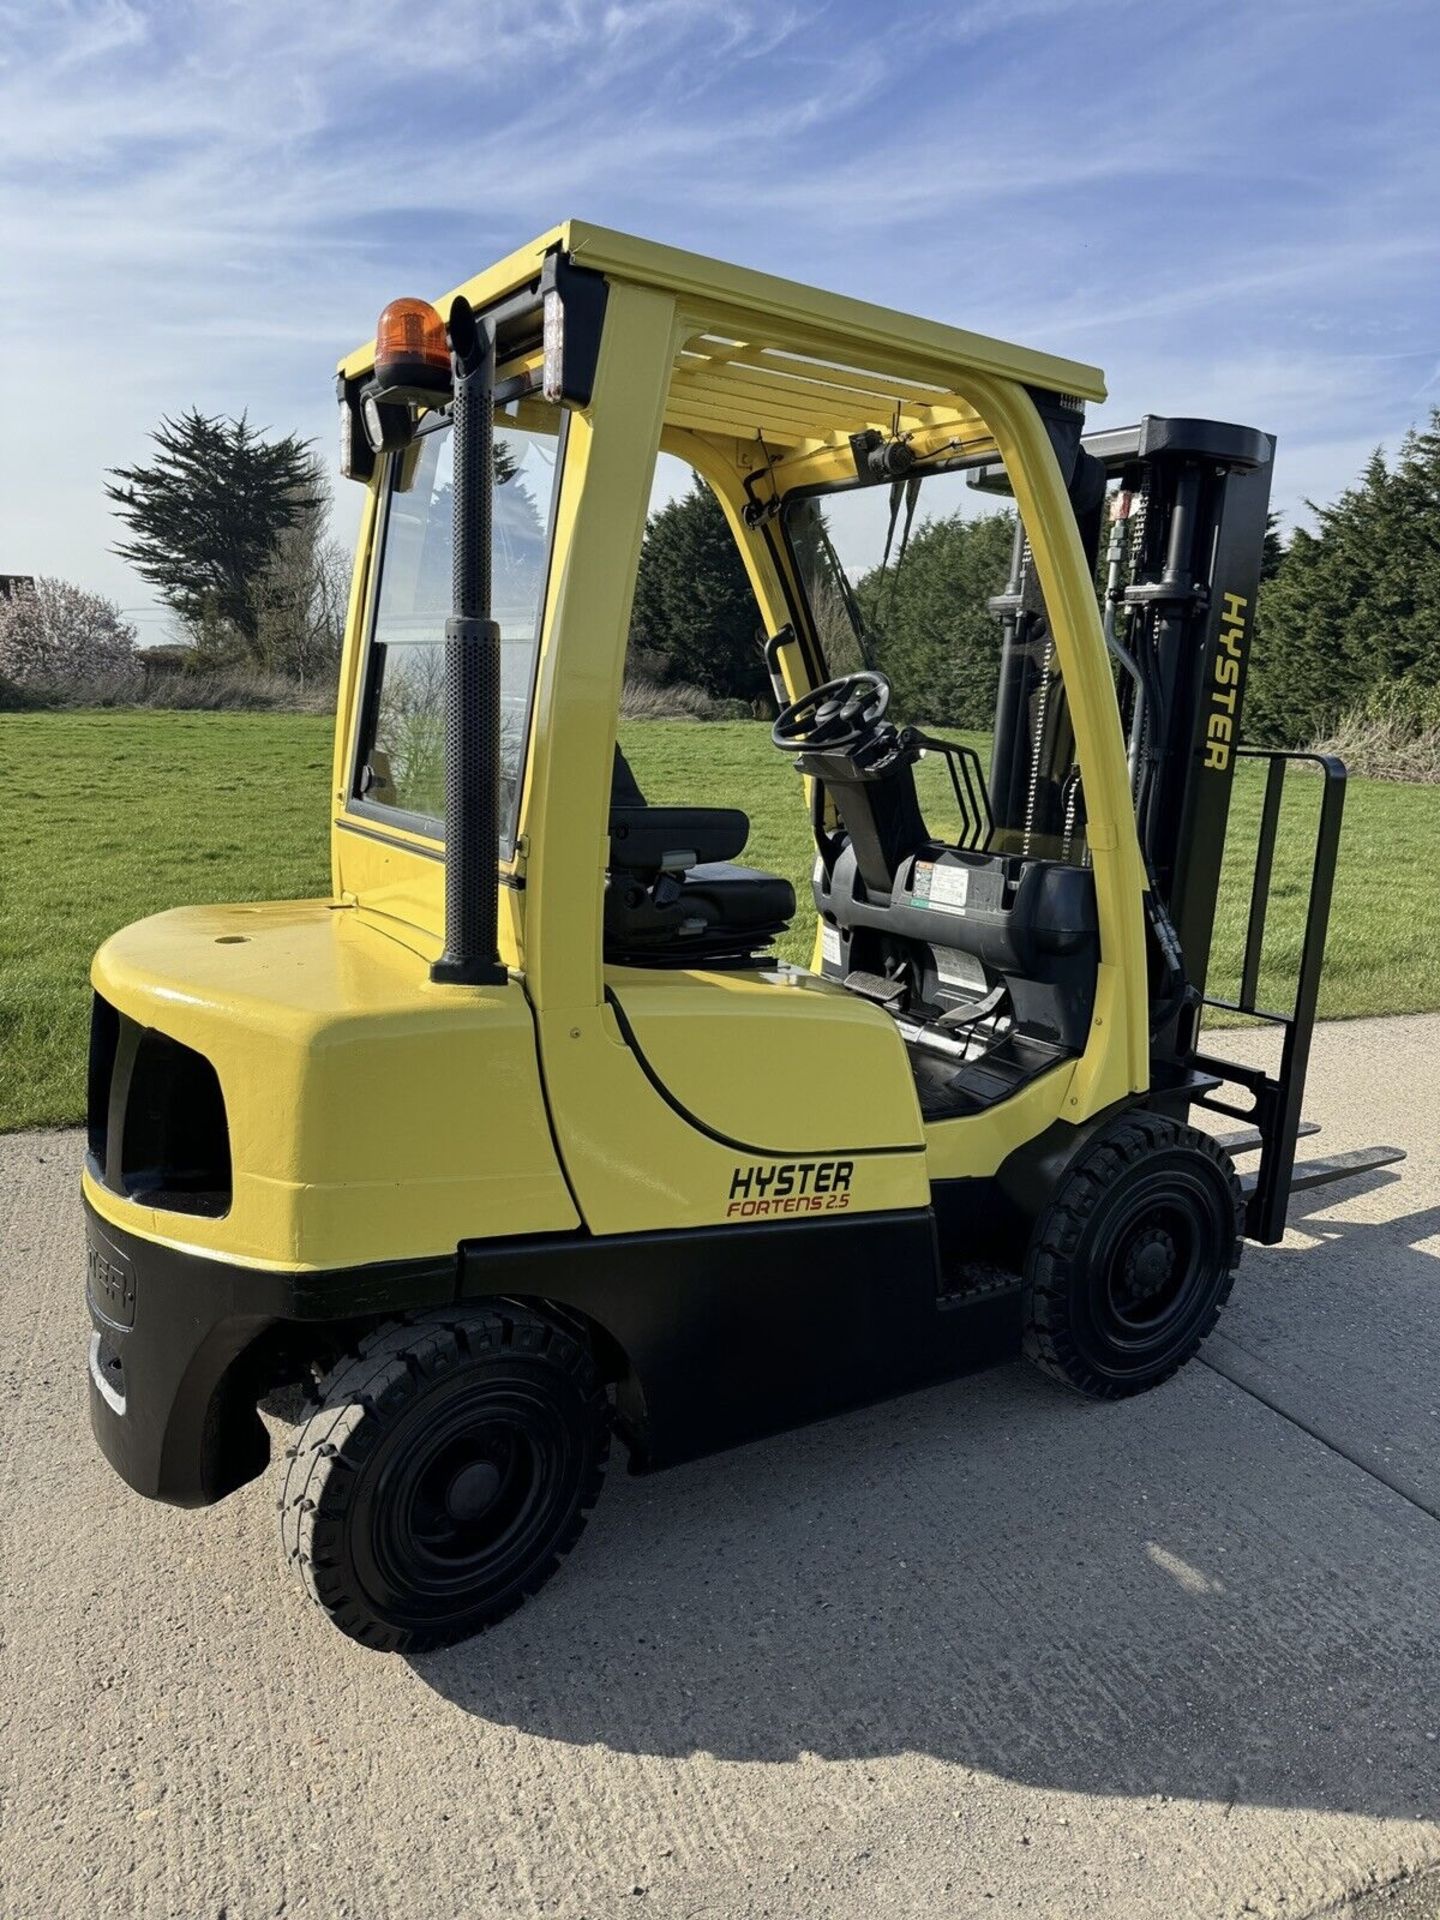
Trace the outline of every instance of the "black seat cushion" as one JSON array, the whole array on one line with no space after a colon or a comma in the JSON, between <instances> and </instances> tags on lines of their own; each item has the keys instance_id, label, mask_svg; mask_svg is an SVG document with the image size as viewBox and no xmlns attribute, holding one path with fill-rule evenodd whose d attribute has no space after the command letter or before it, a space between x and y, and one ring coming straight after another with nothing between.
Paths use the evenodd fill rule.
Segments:
<instances>
[{"instance_id":1,"label":"black seat cushion","mask_svg":"<svg viewBox=\"0 0 1440 1920\"><path fill-rule=\"evenodd\" d=\"M612 804L609 821L610 866L653 876L664 870L675 872L693 870L702 863L727 862L744 849L749 829L749 817L739 809Z\"/></svg>"},{"instance_id":2,"label":"black seat cushion","mask_svg":"<svg viewBox=\"0 0 1440 1920\"><path fill-rule=\"evenodd\" d=\"M791 883L780 875L730 863L719 862L697 865L685 873L681 897L691 911L705 910L717 925L736 931L760 930L767 934L784 929L795 912L795 894Z\"/></svg>"},{"instance_id":3,"label":"black seat cushion","mask_svg":"<svg viewBox=\"0 0 1440 1920\"><path fill-rule=\"evenodd\" d=\"M744 963L785 930L796 908L793 887L783 877L732 863L729 857L742 851L750 828L747 816L738 809L650 808L617 746L611 796L610 863L604 902L604 948L607 961L651 966Z\"/></svg>"},{"instance_id":4,"label":"black seat cushion","mask_svg":"<svg viewBox=\"0 0 1440 1920\"><path fill-rule=\"evenodd\" d=\"M668 872L649 878L617 867L608 875L604 903L604 948L607 961L630 964L684 966L721 963L737 964L749 959L786 928L796 906L793 888L784 877L728 863L702 863L681 874Z\"/></svg>"}]
</instances>

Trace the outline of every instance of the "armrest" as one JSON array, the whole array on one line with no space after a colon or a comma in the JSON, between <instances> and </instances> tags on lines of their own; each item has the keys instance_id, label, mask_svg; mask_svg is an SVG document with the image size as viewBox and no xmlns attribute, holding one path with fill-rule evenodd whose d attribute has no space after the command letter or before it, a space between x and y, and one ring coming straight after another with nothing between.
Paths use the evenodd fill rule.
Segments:
<instances>
[{"instance_id":1,"label":"armrest","mask_svg":"<svg viewBox=\"0 0 1440 1920\"><path fill-rule=\"evenodd\" d=\"M748 815L736 808L613 807L610 816L610 866L638 872L682 871L696 865L732 860L743 850L749 831Z\"/></svg>"}]
</instances>

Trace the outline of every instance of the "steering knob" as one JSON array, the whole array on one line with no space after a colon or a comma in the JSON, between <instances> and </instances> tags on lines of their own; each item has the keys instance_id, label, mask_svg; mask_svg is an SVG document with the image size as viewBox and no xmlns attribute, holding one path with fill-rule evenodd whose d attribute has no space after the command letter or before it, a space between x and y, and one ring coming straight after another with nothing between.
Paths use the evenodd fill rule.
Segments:
<instances>
[{"instance_id":1,"label":"steering knob","mask_svg":"<svg viewBox=\"0 0 1440 1920\"><path fill-rule=\"evenodd\" d=\"M884 674L868 670L843 676L806 692L780 710L772 726L772 742L779 750L796 753L809 749L844 751L854 748L870 737L888 709L892 685Z\"/></svg>"}]
</instances>

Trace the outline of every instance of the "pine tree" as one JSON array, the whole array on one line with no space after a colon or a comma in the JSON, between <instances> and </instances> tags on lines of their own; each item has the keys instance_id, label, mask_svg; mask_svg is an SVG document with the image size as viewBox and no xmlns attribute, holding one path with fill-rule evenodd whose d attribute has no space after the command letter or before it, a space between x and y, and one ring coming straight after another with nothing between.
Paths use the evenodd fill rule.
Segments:
<instances>
[{"instance_id":1,"label":"pine tree","mask_svg":"<svg viewBox=\"0 0 1440 1920\"><path fill-rule=\"evenodd\" d=\"M1414 431L1405 438L1394 475L1393 512L1395 543L1387 555L1387 577L1392 602L1402 609L1395 641L1394 666L1409 680L1430 689L1440 685L1440 411L1436 409L1425 429Z\"/></svg>"},{"instance_id":2,"label":"pine tree","mask_svg":"<svg viewBox=\"0 0 1440 1920\"><path fill-rule=\"evenodd\" d=\"M132 535L114 550L152 584L195 636L232 634L251 659L261 655L262 608L256 589L281 547L282 536L323 511L324 489L318 465L307 444L292 435L270 442L242 416L238 420L208 417L193 408L176 419L164 418L152 436L156 455L149 464L113 470L105 492Z\"/></svg>"},{"instance_id":3,"label":"pine tree","mask_svg":"<svg viewBox=\"0 0 1440 1920\"><path fill-rule=\"evenodd\" d=\"M662 660L669 679L689 683L721 697L753 700L767 694L769 685L763 662L763 625L736 543L712 490L696 475L691 490L653 514L648 521L637 577L630 645Z\"/></svg>"},{"instance_id":4,"label":"pine tree","mask_svg":"<svg viewBox=\"0 0 1440 1920\"><path fill-rule=\"evenodd\" d=\"M902 563L874 568L859 581L856 591L879 666L891 677L898 710L927 723L986 729L993 723L1002 629L986 603L1006 585L1014 533L1014 514L1002 512L965 520L958 513L923 523L911 536Z\"/></svg>"},{"instance_id":5,"label":"pine tree","mask_svg":"<svg viewBox=\"0 0 1440 1920\"><path fill-rule=\"evenodd\" d=\"M1273 511L1268 514L1263 544L1260 576L1262 583L1276 577L1283 563L1286 550L1279 527L1279 514Z\"/></svg>"},{"instance_id":6,"label":"pine tree","mask_svg":"<svg viewBox=\"0 0 1440 1920\"><path fill-rule=\"evenodd\" d=\"M1437 410L1426 429L1408 434L1392 467L1377 448L1357 482L1330 505L1310 508L1317 516L1317 531L1296 530L1276 575L1265 582L1247 699L1246 734L1259 742L1304 746L1331 730L1341 715L1397 688L1428 689L1440 685L1440 415Z\"/></svg>"}]
</instances>

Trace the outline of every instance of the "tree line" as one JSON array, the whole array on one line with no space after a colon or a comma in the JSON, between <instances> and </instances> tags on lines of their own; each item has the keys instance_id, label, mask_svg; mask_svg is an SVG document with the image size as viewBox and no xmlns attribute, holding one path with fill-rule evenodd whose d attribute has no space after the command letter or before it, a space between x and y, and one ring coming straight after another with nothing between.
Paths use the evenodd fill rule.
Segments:
<instances>
[{"instance_id":1,"label":"tree line","mask_svg":"<svg viewBox=\"0 0 1440 1920\"><path fill-rule=\"evenodd\" d=\"M142 668L226 675L267 675L302 685L332 677L342 644L350 559L328 535L329 487L314 447L294 435L269 438L247 420L208 416L193 408L157 426L145 461L110 471L104 491L126 532L113 550L154 588L174 618L175 643L139 650L134 630L113 602L62 581L43 578L0 603L0 677L25 691L110 686L122 693L140 683Z\"/></svg>"},{"instance_id":2,"label":"tree line","mask_svg":"<svg viewBox=\"0 0 1440 1920\"><path fill-rule=\"evenodd\" d=\"M207 416L193 408L155 429L149 461L113 470L104 492L129 533L115 549L171 608L197 668L251 669L305 680L333 669L342 642L349 559L326 534L330 503L325 472L312 446L293 435L269 440L242 415L238 420Z\"/></svg>"},{"instance_id":3,"label":"tree line","mask_svg":"<svg viewBox=\"0 0 1440 1920\"><path fill-rule=\"evenodd\" d=\"M1432 730L1440 723L1440 412L1436 409L1425 427L1408 433L1393 460L1377 449L1354 484L1330 505L1309 504L1315 529L1297 528L1283 544L1273 523L1267 538L1246 709L1245 735L1256 744L1304 747L1333 736L1357 715L1381 713L1401 729ZM985 603L1006 585L1014 527L1012 512L966 518L956 515L921 523L909 543L903 566L875 567L851 584L879 665L893 678L898 706L934 724L987 729L993 720L1001 629ZM696 476L689 492L650 515L642 553L631 633L632 652L659 678L690 682L722 697L763 704L768 692L760 615L721 509L710 489Z\"/></svg>"},{"instance_id":4,"label":"tree line","mask_svg":"<svg viewBox=\"0 0 1440 1920\"><path fill-rule=\"evenodd\" d=\"M874 566L850 584L873 657L892 680L899 708L933 723L982 728L991 724L998 679L1000 629L986 602L1005 585L1013 540L1014 513L1003 511L967 520L957 514L922 522L908 542L903 565ZM659 678L695 684L714 695L762 706L772 697L762 652L765 633L742 561L718 502L709 487L696 475L689 491L650 515L640 562L630 637L632 659ZM828 604L815 610L830 651L838 657L852 644L846 611Z\"/></svg>"},{"instance_id":5,"label":"tree line","mask_svg":"<svg viewBox=\"0 0 1440 1920\"><path fill-rule=\"evenodd\" d=\"M999 629L985 602L1005 584L1014 515L1000 513L972 521L946 517L922 524L909 542L904 567L873 568L854 584L855 597L900 704L935 720L973 727L990 724L998 674ZM714 492L696 475L691 488L649 516L639 567L630 634L631 661L644 673L665 681L696 686L711 695L763 707L772 696L763 656L765 631L739 552ZM837 607L832 621L843 625L846 615Z\"/></svg>"},{"instance_id":6,"label":"tree line","mask_svg":"<svg viewBox=\"0 0 1440 1920\"><path fill-rule=\"evenodd\" d=\"M1310 505L1317 521L1313 532L1297 527L1261 593L1247 702L1246 731L1259 744L1302 746L1335 735L1351 717L1387 713L1414 729L1432 728L1440 715L1440 413L1437 408L1424 428L1408 433L1392 461L1377 449L1354 484L1327 506Z\"/></svg>"},{"instance_id":7,"label":"tree line","mask_svg":"<svg viewBox=\"0 0 1440 1920\"><path fill-rule=\"evenodd\" d=\"M160 422L146 460L110 473L105 491L126 532L116 547L174 614L180 646L136 656L133 632L112 602L54 580L0 602L0 678L26 685L126 672L135 660L323 681L333 673L343 636L350 561L327 534L330 492L314 448L294 435L269 438L248 422L190 411ZM1269 536L1247 702L1245 734L1259 744L1304 746L1332 736L1352 717L1383 715L1392 729L1434 733L1440 728L1440 415L1440 408L1388 458L1377 449L1352 485L1282 544ZM936 724L984 728L992 721L1001 630L985 604L1006 582L1014 520L1009 512L923 521L909 542L903 567L875 568L850 584L881 665L892 677L900 707ZM760 618L739 553L714 493L696 476L689 491L650 515L640 561L631 631L631 659L648 681L763 710L769 698Z\"/></svg>"}]
</instances>

